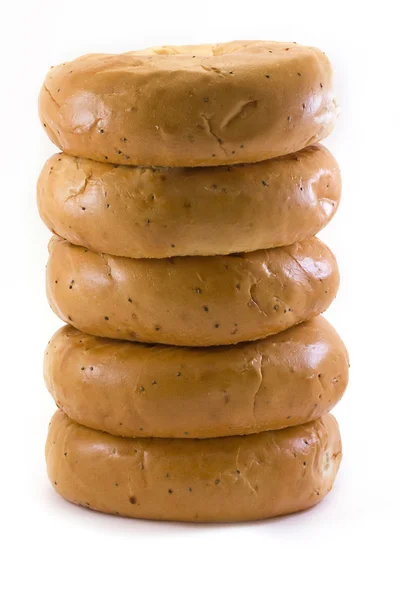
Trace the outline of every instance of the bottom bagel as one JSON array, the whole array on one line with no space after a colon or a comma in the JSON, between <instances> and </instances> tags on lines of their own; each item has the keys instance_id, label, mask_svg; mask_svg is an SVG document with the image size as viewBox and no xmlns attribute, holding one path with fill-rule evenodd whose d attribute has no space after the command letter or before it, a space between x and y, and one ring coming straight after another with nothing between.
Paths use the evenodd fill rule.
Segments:
<instances>
[{"instance_id":1,"label":"bottom bagel","mask_svg":"<svg viewBox=\"0 0 400 600\"><path fill-rule=\"evenodd\" d=\"M202 522L251 521L296 512L317 504L331 489L341 461L341 439L336 419L329 414L310 423L285 429L243 436L199 440L191 439L122 438L87 428L72 421L61 411L57 411L51 420L46 447L46 455L48 474L57 492L67 500L102 512L143 519Z\"/></svg>"}]
</instances>

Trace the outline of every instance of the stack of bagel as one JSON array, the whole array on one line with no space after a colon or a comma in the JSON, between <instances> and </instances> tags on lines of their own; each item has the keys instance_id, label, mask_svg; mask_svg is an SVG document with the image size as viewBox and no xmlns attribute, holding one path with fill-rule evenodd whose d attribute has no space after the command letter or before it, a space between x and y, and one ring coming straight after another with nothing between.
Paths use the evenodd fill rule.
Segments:
<instances>
[{"instance_id":1,"label":"stack of bagel","mask_svg":"<svg viewBox=\"0 0 400 600\"><path fill-rule=\"evenodd\" d=\"M291 43L253 41L201 46L160 47L118 55L92 54L50 69L40 94L39 109L44 130L61 150L47 161L38 180L38 204L41 217L52 232L47 270L47 295L53 311L67 323L49 342L45 358L45 382L59 408L50 424L46 450L48 474L57 492L69 501L104 512L139 518L191 521L235 521L259 519L302 510L318 503L332 487L341 459L341 440L336 420L329 412L342 396L348 381L348 355L340 337L322 315L338 290L339 278L335 256L315 235L331 220L339 205L341 190L340 168L328 150L317 143L333 129L337 111L330 62L320 50Z\"/></svg>"}]
</instances>

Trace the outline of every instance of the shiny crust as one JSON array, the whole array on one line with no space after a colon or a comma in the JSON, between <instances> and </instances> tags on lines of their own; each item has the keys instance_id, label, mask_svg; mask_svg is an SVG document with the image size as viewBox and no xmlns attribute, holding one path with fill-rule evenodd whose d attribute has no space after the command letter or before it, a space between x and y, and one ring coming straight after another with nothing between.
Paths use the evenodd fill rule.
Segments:
<instances>
[{"instance_id":1,"label":"shiny crust","mask_svg":"<svg viewBox=\"0 0 400 600\"><path fill-rule=\"evenodd\" d=\"M182 257L158 260L121 258L93 252L54 236L49 245L50 258L47 267L47 292L50 305L56 314L82 331L98 336L136 341L187 346L205 346L231 344L266 337L319 314L326 310L335 296L339 285L339 276L336 260L330 250L315 237L286 247L238 255L205 257Z\"/></svg>"},{"instance_id":2,"label":"shiny crust","mask_svg":"<svg viewBox=\"0 0 400 600\"><path fill-rule=\"evenodd\" d=\"M326 137L334 126L337 108L332 89L332 69L327 57L320 50L291 43L256 41L238 41L212 46L163 47L117 55L90 54L50 69L39 96L39 113L46 132L54 143L68 154L116 164L172 166L206 166L259 161L297 151Z\"/></svg>"},{"instance_id":3,"label":"shiny crust","mask_svg":"<svg viewBox=\"0 0 400 600\"><path fill-rule=\"evenodd\" d=\"M59 407L72 419L85 426L120 436L135 437L200 438L247 434L301 424L314 420L331 410L344 393L348 380L348 358L345 346L331 325L322 317L318 317L283 332L260 341L233 346L202 349L156 346L98 338L83 333L67 325L54 334L46 349L44 369L46 385Z\"/></svg>"},{"instance_id":4,"label":"shiny crust","mask_svg":"<svg viewBox=\"0 0 400 600\"><path fill-rule=\"evenodd\" d=\"M39 178L37 189L39 213L50 230L72 243L117 256L137 258L157 258L192 255L221 255L288 245L316 234L327 224L336 212L340 200L341 186L340 171L334 158L325 147L317 145L287 156L254 164L208 169L116 167L85 159L79 159L63 154L56 154L47 161Z\"/></svg>"},{"instance_id":5,"label":"shiny crust","mask_svg":"<svg viewBox=\"0 0 400 600\"><path fill-rule=\"evenodd\" d=\"M113 436L83 427L70 420L62 411L57 411L50 424L46 452L48 475L56 491L67 500L103 512L144 519L208 522L256 520L303 510L317 504L331 490L341 459L341 441L337 422L331 414L311 423L274 432L206 440L136 439Z\"/></svg>"}]
</instances>

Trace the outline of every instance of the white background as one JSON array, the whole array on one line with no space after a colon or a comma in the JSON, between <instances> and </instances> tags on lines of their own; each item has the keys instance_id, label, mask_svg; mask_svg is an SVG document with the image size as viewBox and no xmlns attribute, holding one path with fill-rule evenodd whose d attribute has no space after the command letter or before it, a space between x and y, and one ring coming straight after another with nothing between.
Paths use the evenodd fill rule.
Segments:
<instances>
[{"instance_id":1,"label":"white background","mask_svg":"<svg viewBox=\"0 0 400 600\"><path fill-rule=\"evenodd\" d=\"M399 365L399 150L399 47L395 1L365 2L289 1L271 2L197 1L61 1L29 0L2 5L0 104L1 200L0 242L2 259L0 276L1 359L1 542L6 555L0 585L1 598L85 598L233 598L254 595L281 599L298 598L398 598L400 455L397 437L400 416ZM49 67L88 52L119 52L154 45L229 41L233 39L273 39L319 46L329 55L336 72L336 85L342 113L337 129L326 142L342 168L344 190L340 212L321 236L337 254L342 276L340 294L327 314L347 343L351 357L351 385L335 413L340 422L344 443L344 458L335 489L321 505L306 513L254 524L210 526L151 523L104 516L68 504L54 494L45 474L44 449L48 421L55 407L42 382L42 354L48 338L61 324L48 308L43 287L49 235L36 214L35 182L44 161L55 150L42 131L37 114L37 93Z\"/></svg>"}]
</instances>

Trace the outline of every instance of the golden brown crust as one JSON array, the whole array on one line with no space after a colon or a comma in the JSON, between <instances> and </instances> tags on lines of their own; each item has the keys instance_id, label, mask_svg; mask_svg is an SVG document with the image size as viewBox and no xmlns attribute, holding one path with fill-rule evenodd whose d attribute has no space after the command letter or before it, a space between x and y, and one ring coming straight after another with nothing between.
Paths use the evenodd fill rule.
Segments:
<instances>
[{"instance_id":1,"label":"golden brown crust","mask_svg":"<svg viewBox=\"0 0 400 600\"><path fill-rule=\"evenodd\" d=\"M68 154L118 164L172 166L205 166L259 161L297 151L326 137L333 128L337 110L332 90L332 71L328 59L320 50L291 43L255 41L241 41L208 46L164 47L117 55L97 54L86 55L51 69L46 78L39 97L40 118L51 140Z\"/></svg>"},{"instance_id":2,"label":"golden brown crust","mask_svg":"<svg viewBox=\"0 0 400 600\"><path fill-rule=\"evenodd\" d=\"M48 475L56 491L67 500L103 512L146 519L204 522L241 521L256 520L299 511L317 504L331 490L341 459L341 441L337 422L331 414L308 424L276 431L244 436L199 440L121 438L83 427L70 420L62 411L57 411L50 424L46 452Z\"/></svg>"},{"instance_id":3,"label":"golden brown crust","mask_svg":"<svg viewBox=\"0 0 400 600\"><path fill-rule=\"evenodd\" d=\"M73 420L88 427L116 435L131 437L202 438L249 434L272 429L279 429L315 420L331 410L344 393L348 379L348 356L343 342L330 324L322 317L318 317L258 342L245 343L231 347L203 348L185 348L166 346L153 346L94 337L67 326L57 332L47 346L44 369L46 383L58 406Z\"/></svg>"},{"instance_id":4,"label":"golden brown crust","mask_svg":"<svg viewBox=\"0 0 400 600\"><path fill-rule=\"evenodd\" d=\"M98 253L71 244L54 235L49 245L50 258L47 267L47 293L51 307L58 316L82 331L98 336L146 342L188 346L205 346L231 344L266 337L319 314L326 310L336 294L339 282L337 263L331 251L315 237L286 247L238 255L203 257L179 257L167 259L136 259L116 257Z\"/></svg>"},{"instance_id":5,"label":"golden brown crust","mask_svg":"<svg viewBox=\"0 0 400 600\"><path fill-rule=\"evenodd\" d=\"M334 158L325 147L317 145L287 156L260 163L218 168L159 168L117 167L85 159L79 159L63 154L54 155L46 163L39 178L37 190L39 211L43 220L52 231L72 243L114 255L136 258L157 258L192 255L221 255L288 245L316 234L326 225L335 213L339 204L341 189L340 171Z\"/></svg>"}]
</instances>

